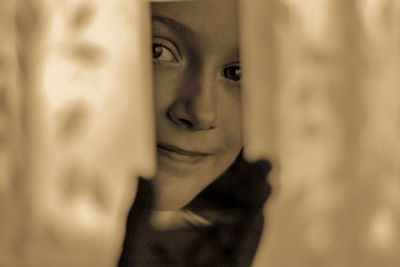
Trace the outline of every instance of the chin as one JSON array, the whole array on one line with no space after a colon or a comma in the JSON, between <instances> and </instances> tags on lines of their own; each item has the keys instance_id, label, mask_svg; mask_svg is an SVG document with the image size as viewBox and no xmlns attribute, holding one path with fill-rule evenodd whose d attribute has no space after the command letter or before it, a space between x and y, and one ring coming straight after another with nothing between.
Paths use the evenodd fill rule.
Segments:
<instances>
[{"instance_id":1,"label":"chin","mask_svg":"<svg viewBox=\"0 0 400 267\"><path fill-rule=\"evenodd\" d=\"M182 177L177 178L165 177L162 175L160 175L151 180L154 192L154 202L153 209L163 211L172 210L176 210L180 209L185 206L195 198L211 181L202 181L196 177L187 177L182 179Z\"/></svg>"},{"instance_id":2,"label":"chin","mask_svg":"<svg viewBox=\"0 0 400 267\"><path fill-rule=\"evenodd\" d=\"M175 160L171 160L165 157L158 157L158 168L156 176L151 181L154 192L154 204L153 206L155 210L177 210L183 208L199 195L204 189L215 181L221 174L225 170L231 165L234 160L236 155L232 153L227 158L223 158L223 160L216 160L214 157L204 160L197 164L187 164L187 162Z\"/></svg>"}]
</instances>

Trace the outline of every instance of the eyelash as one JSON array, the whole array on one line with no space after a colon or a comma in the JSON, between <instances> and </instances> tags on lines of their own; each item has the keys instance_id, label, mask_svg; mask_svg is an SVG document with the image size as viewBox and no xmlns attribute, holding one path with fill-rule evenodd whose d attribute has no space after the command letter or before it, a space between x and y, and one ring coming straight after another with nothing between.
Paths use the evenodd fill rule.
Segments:
<instances>
[{"instance_id":1,"label":"eyelash","mask_svg":"<svg viewBox=\"0 0 400 267\"><path fill-rule=\"evenodd\" d=\"M153 61L156 63L176 63L180 62L180 59L179 52L175 45L171 42L167 40L159 38L154 38L152 43ZM171 58L172 59L163 60L158 58L162 56L163 56L164 53L169 53L170 55L167 54L166 56L170 56ZM157 59L155 55L157 53L156 49L161 47L161 51L159 51L159 56L158 54Z\"/></svg>"}]
</instances>

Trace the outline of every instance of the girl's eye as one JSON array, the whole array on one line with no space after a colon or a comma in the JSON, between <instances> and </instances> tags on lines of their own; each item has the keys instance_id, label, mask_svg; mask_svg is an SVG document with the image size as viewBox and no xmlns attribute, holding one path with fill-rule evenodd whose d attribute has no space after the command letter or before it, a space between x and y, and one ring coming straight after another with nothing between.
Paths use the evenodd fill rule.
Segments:
<instances>
[{"instance_id":1,"label":"girl's eye","mask_svg":"<svg viewBox=\"0 0 400 267\"><path fill-rule=\"evenodd\" d=\"M162 62L178 62L177 58L176 57L170 49L160 44L154 43L153 44L153 58L155 61Z\"/></svg>"},{"instance_id":2,"label":"girl's eye","mask_svg":"<svg viewBox=\"0 0 400 267\"><path fill-rule=\"evenodd\" d=\"M240 66L230 66L225 68L224 67L223 73L224 77L231 80L236 81L240 81L241 79L242 74L242 70Z\"/></svg>"}]
</instances>

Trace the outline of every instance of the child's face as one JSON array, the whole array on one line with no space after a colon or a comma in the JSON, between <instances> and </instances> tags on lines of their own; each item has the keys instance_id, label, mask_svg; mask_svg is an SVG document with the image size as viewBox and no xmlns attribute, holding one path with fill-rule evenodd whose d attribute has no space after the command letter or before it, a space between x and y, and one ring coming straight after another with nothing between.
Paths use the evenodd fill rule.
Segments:
<instances>
[{"instance_id":1,"label":"child's face","mask_svg":"<svg viewBox=\"0 0 400 267\"><path fill-rule=\"evenodd\" d=\"M158 3L152 5L153 61L156 101L156 113L158 152L158 172L153 182L156 200L156 208L164 210L178 209L185 205L227 169L233 162L242 148L241 125L240 76L237 15L234 1L215 0L190 2Z\"/></svg>"}]
</instances>

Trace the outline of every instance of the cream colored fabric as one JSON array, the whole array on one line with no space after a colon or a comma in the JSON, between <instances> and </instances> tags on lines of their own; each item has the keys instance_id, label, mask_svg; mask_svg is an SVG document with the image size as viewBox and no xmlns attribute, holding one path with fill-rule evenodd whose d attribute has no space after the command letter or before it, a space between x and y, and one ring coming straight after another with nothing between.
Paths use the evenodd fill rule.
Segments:
<instances>
[{"instance_id":1,"label":"cream colored fabric","mask_svg":"<svg viewBox=\"0 0 400 267\"><path fill-rule=\"evenodd\" d=\"M0 232L5 233L6 239L1 238L0 266L111 266L117 263L125 231L126 216L135 196L138 175L151 177L155 172L153 103L151 85L151 63L149 6L144 1L112 0L69 1L55 0L8 0L1 3L2 36L7 37L4 45L6 65L2 68L0 81L8 82L1 90L4 97L1 104L10 108L10 113L1 116L2 130L7 137L5 149L1 149L1 188L6 204L1 206L2 222Z\"/></svg>"},{"instance_id":2,"label":"cream colored fabric","mask_svg":"<svg viewBox=\"0 0 400 267\"><path fill-rule=\"evenodd\" d=\"M398 254L400 243L399 214L398 209L400 202L400 74L400 0L373 1L301 0L267 1L261 0L252 1L242 0L241 7L242 51L245 71L244 92L245 133L247 146L245 153L249 159L266 158L272 160L274 172L270 178L273 188L273 194L266 208L267 226L254 266L397 266L400 262Z\"/></svg>"}]
</instances>

